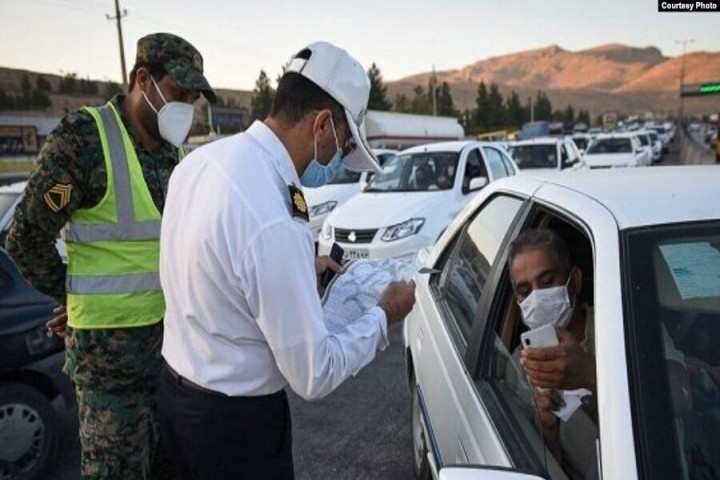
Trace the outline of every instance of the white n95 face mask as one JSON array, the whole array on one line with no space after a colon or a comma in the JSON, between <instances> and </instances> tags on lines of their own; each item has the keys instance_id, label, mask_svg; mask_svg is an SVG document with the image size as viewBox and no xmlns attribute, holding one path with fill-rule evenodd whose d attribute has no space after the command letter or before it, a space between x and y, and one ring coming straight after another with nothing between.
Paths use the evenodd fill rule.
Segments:
<instances>
[{"instance_id":1,"label":"white n95 face mask","mask_svg":"<svg viewBox=\"0 0 720 480\"><path fill-rule=\"evenodd\" d=\"M180 147L187 136L192 126L194 111L193 105L183 102L167 102L155 81L153 77L151 77L152 82L164 103L163 107L158 111L149 100L144 92L142 92L146 101L153 111L157 114L158 120L158 129L161 137L176 147Z\"/></svg>"},{"instance_id":2,"label":"white n95 face mask","mask_svg":"<svg viewBox=\"0 0 720 480\"><path fill-rule=\"evenodd\" d=\"M573 310L573 306L570 301L566 283L566 285L533 290L529 296L519 303L521 309L524 322L529 329L535 329L548 324L552 324L563 329L567 326L571 318Z\"/></svg>"}]
</instances>

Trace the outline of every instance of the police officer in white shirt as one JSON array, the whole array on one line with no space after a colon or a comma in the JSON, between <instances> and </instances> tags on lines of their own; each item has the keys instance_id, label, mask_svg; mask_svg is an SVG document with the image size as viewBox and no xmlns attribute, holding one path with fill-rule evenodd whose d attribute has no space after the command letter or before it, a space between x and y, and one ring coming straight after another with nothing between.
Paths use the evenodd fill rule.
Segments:
<instances>
[{"instance_id":1,"label":"police officer in white shirt","mask_svg":"<svg viewBox=\"0 0 720 480\"><path fill-rule=\"evenodd\" d=\"M404 318L415 303L414 282L394 282L382 293L377 305L338 333L329 333L323 322L317 280L327 267L339 273L342 267L327 257L314 258L314 242L307 228L308 213L300 185L317 186L343 166L356 170L378 170L365 139L364 122L370 87L364 68L344 50L323 41L309 45L293 57L279 84L270 116L263 122L256 121L246 132L200 147L185 158L171 176L162 226L160 274L166 301L162 354L167 364L160 385L160 419L166 444L184 479L293 479L290 414L284 390L287 385L306 400L325 396L371 361L377 350L388 346L387 326Z\"/></svg>"}]
</instances>

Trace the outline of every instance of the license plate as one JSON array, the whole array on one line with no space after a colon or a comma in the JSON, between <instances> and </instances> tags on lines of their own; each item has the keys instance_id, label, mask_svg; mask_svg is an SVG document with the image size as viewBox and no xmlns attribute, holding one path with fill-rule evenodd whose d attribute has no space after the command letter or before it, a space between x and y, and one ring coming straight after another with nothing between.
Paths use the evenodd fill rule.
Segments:
<instances>
[{"instance_id":1,"label":"license plate","mask_svg":"<svg viewBox=\"0 0 720 480\"><path fill-rule=\"evenodd\" d=\"M344 252L343 259L344 261L350 260L363 259L368 258L369 255L367 251L353 250L347 250L347 248Z\"/></svg>"}]
</instances>

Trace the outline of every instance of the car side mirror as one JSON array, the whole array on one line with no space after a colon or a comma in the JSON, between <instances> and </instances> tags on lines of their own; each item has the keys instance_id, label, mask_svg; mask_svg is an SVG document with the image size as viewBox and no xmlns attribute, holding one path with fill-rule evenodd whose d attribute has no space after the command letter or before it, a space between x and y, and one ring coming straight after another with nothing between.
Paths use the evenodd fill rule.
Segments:
<instances>
[{"instance_id":1,"label":"car side mirror","mask_svg":"<svg viewBox=\"0 0 720 480\"><path fill-rule=\"evenodd\" d=\"M488 178L483 176L484 177L476 177L471 179L469 183L468 189L468 193L473 191L478 190L488 185Z\"/></svg>"}]
</instances>

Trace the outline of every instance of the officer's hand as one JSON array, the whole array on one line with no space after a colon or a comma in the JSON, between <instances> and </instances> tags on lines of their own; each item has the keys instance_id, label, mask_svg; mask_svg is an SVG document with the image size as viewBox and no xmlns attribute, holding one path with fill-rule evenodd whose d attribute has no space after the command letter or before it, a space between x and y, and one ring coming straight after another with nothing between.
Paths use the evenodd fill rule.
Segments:
<instances>
[{"instance_id":1,"label":"officer's hand","mask_svg":"<svg viewBox=\"0 0 720 480\"><path fill-rule=\"evenodd\" d=\"M340 264L336 262L328 256L316 256L315 259L315 266L316 274L319 278L328 268L337 274L341 274L344 270L344 267Z\"/></svg>"},{"instance_id":2,"label":"officer's hand","mask_svg":"<svg viewBox=\"0 0 720 480\"><path fill-rule=\"evenodd\" d=\"M415 302L415 284L412 280L408 282L391 282L381 294L378 304L385 312L388 324L389 325L403 319L411 310Z\"/></svg>"},{"instance_id":3,"label":"officer's hand","mask_svg":"<svg viewBox=\"0 0 720 480\"><path fill-rule=\"evenodd\" d=\"M54 309L53 313L57 315L47 322L46 321L46 326L49 332L51 332L61 338L64 338L66 333L67 319L67 315L66 310L64 306L61 306Z\"/></svg>"}]
</instances>

